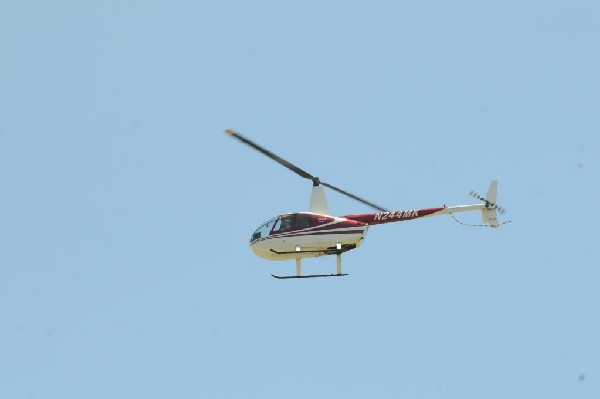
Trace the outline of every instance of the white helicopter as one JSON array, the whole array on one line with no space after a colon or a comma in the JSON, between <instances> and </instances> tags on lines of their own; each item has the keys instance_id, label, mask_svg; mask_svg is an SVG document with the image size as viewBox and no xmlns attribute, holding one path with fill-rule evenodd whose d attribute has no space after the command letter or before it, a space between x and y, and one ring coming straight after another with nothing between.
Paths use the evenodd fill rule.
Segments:
<instances>
[{"instance_id":1,"label":"white helicopter","mask_svg":"<svg viewBox=\"0 0 600 399\"><path fill-rule=\"evenodd\" d=\"M313 185L308 212L302 212L281 214L270 219L258 227L251 236L250 246L255 254L268 260L296 260L296 274L289 276L271 275L278 279L328 277L347 276L342 272L341 254L359 247L363 241L370 225L396 222L428 217L471 211L481 211L483 225L498 229L501 225L497 218L497 213L504 213L503 208L497 206L496 201L498 181L491 181L485 198L473 192L470 195L484 202L479 204L463 205L404 210L387 210L381 207L325 182L258 145L233 130L229 129L225 132L269 157L304 178L311 180ZM377 213L330 216L323 186L327 187L377 210ZM302 275L301 259L323 256L326 255L337 255L337 269L335 274Z\"/></svg>"}]
</instances>

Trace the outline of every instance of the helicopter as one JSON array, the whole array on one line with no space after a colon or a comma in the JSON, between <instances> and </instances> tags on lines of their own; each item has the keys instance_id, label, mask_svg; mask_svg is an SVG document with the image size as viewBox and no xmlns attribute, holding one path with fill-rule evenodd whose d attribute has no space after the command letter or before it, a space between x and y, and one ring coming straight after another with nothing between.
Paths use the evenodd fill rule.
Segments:
<instances>
[{"instance_id":1,"label":"helicopter","mask_svg":"<svg viewBox=\"0 0 600 399\"><path fill-rule=\"evenodd\" d=\"M459 212L480 211L483 225L476 225L498 229L503 223L499 223L497 213L504 213L504 209L496 204L498 180L491 181L485 198L472 191L470 195L484 202L476 204L402 210L388 210L364 199L323 181L255 143L232 129L228 129L224 132L260 152L300 176L313 182L308 212L285 213L275 216L263 223L252 233L249 244L252 250L257 256L270 260L296 260L296 274L285 276L270 274L277 279L289 279L348 276L342 270L341 255L346 252L358 248L364 240L370 226L411 220L428 217L454 214ZM331 216L323 186L349 197L378 211L374 213ZM336 273L303 275L301 259L318 257L336 254L337 262Z\"/></svg>"}]
</instances>

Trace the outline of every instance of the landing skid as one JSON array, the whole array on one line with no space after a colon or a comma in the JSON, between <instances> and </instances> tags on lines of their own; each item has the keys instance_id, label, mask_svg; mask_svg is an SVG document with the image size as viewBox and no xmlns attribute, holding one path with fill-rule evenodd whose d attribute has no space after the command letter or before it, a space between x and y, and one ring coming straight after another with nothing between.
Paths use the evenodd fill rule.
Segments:
<instances>
[{"instance_id":1,"label":"landing skid","mask_svg":"<svg viewBox=\"0 0 600 399\"><path fill-rule=\"evenodd\" d=\"M324 250L302 250L300 246L296 246L295 251L285 252L279 252L271 249L272 252L279 254L289 254L293 253L299 255L302 253L323 253L327 255L335 254L337 259L337 273L333 274L309 275L302 275L301 268L301 256L296 257L296 276L280 276L271 274L273 278L280 279L307 278L330 277L334 277L347 276L348 274L342 273L341 260L341 254L352 249L357 248L355 244L342 245L341 243L337 243L335 247L328 248Z\"/></svg>"},{"instance_id":2,"label":"landing skid","mask_svg":"<svg viewBox=\"0 0 600 399\"><path fill-rule=\"evenodd\" d=\"M326 255L338 255L356 248L356 244L347 244L345 245L339 245L339 247L331 247L326 249L318 250L303 250L297 247L295 251L279 251L272 249L269 250L274 253L279 255L290 254L315 253L322 253Z\"/></svg>"},{"instance_id":3,"label":"landing skid","mask_svg":"<svg viewBox=\"0 0 600 399\"><path fill-rule=\"evenodd\" d=\"M280 276L272 274L271 275L271 276L277 279L291 279L306 278L310 278L331 277L337 277L346 276L349 274L331 274L315 275L285 276Z\"/></svg>"}]
</instances>

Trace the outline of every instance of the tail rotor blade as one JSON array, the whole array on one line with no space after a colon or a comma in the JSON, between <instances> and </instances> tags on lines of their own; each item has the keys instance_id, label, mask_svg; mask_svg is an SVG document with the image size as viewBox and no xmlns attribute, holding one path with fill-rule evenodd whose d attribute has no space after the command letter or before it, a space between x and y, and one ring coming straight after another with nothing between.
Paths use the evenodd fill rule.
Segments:
<instances>
[{"instance_id":1,"label":"tail rotor blade","mask_svg":"<svg viewBox=\"0 0 600 399\"><path fill-rule=\"evenodd\" d=\"M501 214L504 214L506 210L502 207L497 205L497 204L491 202L477 193L472 190L468 194L475 198L486 203L487 206L495 207L497 211Z\"/></svg>"}]
</instances>

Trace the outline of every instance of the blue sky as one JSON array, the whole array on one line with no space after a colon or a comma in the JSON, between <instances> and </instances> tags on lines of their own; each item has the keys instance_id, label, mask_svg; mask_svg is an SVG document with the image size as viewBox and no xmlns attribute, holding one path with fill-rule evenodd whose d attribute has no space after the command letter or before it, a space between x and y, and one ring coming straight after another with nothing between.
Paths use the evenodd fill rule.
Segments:
<instances>
[{"instance_id":1,"label":"blue sky","mask_svg":"<svg viewBox=\"0 0 600 399\"><path fill-rule=\"evenodd\" d=\"M169 1L40 2L3 0L0 11L0 398L137 398L324 397L503 398L512 397L597 398L600 391L600 307L596 200L599 193L600 5L592 1L314 2ZM372 227L363 246L344 255L345 278L277 282L268 275L293 273L294 262L270 262L253 256L247 241L255 227L278 213L307 210L311 184L222 133L230 127L324 180L390 209L405 209L471 203L470 189L484 193L491 179L500 180L498 202L508 209L502 231L464 227L445 217ZM328 190L332 214L364 213L370 209ZM335 257L303 261L305 272L334 272ZM461 215L461 221L477 223L479 215Z\"/></svg>"}]
</instances>

